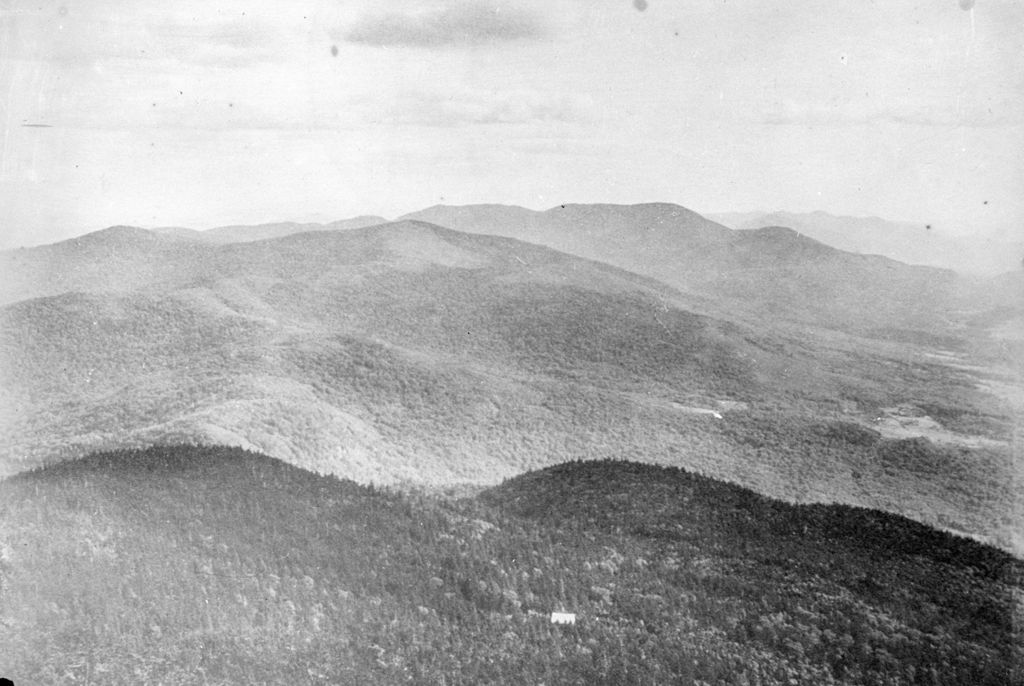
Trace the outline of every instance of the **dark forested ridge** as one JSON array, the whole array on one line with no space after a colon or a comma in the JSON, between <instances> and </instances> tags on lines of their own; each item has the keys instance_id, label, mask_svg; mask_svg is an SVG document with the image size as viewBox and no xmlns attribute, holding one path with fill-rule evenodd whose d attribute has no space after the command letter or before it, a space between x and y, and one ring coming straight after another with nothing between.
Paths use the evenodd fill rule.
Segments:
<instances>
[{"instance_id":1,"label":"dark forested ridge","mask_svg":"<svg viewBox=\"0 0 1024 686\"><path fill-rule=\"evenodd\" d=\"M793 506L680 470L613 461L569 463L520 476L470 499L396 493L316 474L240 449L173 447L101 454L21 474L0 484L0 672L19 683L386 684L959 684L1003 686L1020 683L1022 562L993 548L883 513L842 506ZM575 627L553 626L548 617L554 609L577 614Z\"/></svg>"}]
</instances>

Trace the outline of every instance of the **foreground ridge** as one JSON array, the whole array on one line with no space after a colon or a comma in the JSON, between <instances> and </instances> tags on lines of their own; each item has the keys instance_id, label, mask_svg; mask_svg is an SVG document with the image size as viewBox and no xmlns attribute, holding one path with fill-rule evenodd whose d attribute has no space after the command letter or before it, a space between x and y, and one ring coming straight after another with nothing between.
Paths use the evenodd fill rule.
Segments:
<instances>
[{"instance_id":1,"label":"foreground ridge","mask_svg":"<svg viewBox=\"0 0 1024 686\"><path fill-rule=\"evenodd\" d=\"M203 678L210 683L476 683L1003 684L1019 682L1019 636L1014 634L1013 596L1021 592L1021 562L993 548L885 514L847 507L790 505L688 472L614 461L568 463L518 477L472 498L407 494L314 474L239 448L179 446L100 454L15 476L0 484L0 538L3 542L0 651L15 682L52 683L90 678L121 684ZM577 624L563 627L549 622L551 612L573 613Z\"/></svg>"}]
</instances>

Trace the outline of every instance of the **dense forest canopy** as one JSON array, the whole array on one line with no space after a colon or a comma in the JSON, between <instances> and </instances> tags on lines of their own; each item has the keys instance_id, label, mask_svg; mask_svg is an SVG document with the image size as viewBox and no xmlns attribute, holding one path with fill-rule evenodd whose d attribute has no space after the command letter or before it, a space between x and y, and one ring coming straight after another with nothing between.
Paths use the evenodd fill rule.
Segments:
<instances>
[{"instance_id":1,"label":"dense forest canopy","mask_svg":"<svg viewBox=\"0 0 1024 686\"><path fill-rule=\"evenodd\" d=\"M1002 686L1020 682L1022 562L993 548L884 513L845 506L794 506L689 472L620 461L573 462L518 477L473 497L402 493L311 473L254 453L224 448L170 447L107 453L19 475L0 483L0 611L3 672L22 683L139 683L698 684L962 684ZM575 626L551 625L551 611L574 612Z\"/></svg>"}]
</instances>

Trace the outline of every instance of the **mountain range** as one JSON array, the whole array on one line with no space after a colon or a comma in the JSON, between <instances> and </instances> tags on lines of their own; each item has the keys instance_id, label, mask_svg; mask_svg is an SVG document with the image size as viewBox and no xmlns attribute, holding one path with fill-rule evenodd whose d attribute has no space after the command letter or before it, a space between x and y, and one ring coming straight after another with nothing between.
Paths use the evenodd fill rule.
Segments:
<instances>
[{"instance_id":1,"label":"mountain range","mask_svg":"<svg viewBox=\"0 0 1024 686\"><path fill-rule=\"evenodd\" d=\"M301 466L369 482L422 484L483 483L570 459L619 458L684 466L792 501L834 501L886 509L1018 549L1020 526L1019 468L1011 457L1014 399L990 389L1017 386L989 332L1016 322L1013 306L957 299L964 283L948 272L844 253L785 229L734 232L675 205L569 206L542 213L505 207L431 208L423 213L456 229L413 218L367 227L294 233L262 240L225 243L120 226L61 243L0 254L5 305L0 312L3 466L6 474L103 449L173 443L229 444L263 452ZM986 297L1012 298L1013 280L1002 290L989 288Z\"/></svg>"},{"instance_id":2,"label":"mountain range","mask_svg":"<svg viewBox=\"0 0 1024 686\"><path fill-rule=\"evenodd\" d=\"M792 228L772 224L736 231L676 205L559 205L543 213L509 206L433 207L392 222L370 216L326 224L283 223L202 231L117 226L55 244L0 253L0 675L22 683L692 684L741 685L1023 684L1024 468L1019 452L1024 401L1024 270L977 276L838 249Z\"/></svg>"},{"instance_id":3,"label":"mountain range","mask_svg":"<svg viewBox=\"0 0 1024 686\"><path fill-rule=\"evenodd\" d=\"M181 227L164 227L153 229L154 232L197 240L219 243L247 242L281 237L297 233L317 231L333 231L360 228L386 223L386 218L370 215L366 215L325 223L312 223L280 222L255 225L234 225L222 226L200 231Z\"/></svg>"}]
</instances>

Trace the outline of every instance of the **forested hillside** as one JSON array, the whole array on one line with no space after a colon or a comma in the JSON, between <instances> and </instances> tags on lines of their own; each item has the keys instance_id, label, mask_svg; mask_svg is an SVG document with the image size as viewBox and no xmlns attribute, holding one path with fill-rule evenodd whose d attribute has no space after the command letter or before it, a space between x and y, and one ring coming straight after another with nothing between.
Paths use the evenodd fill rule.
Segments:
<instances>
[{"instance_id":1,"label":"forested hillside","mask_svg":"<svg viewBox=\"0 0 1024 686\"><path fill-rule=\"evenodd\" d=\"M9 478L0 485L0 672L19 683L374 684L859 684L1019 684L1021 563L1000 551L896 517L850 507L785 505L746 490L677 470L620 462L572 463L525 475L468 500L393 493L311 473L238 449L178 447L102 454ZM576 614L576 626L553 626L548 617L555 609Z\"/></svg>"},{"instance_id":2,"label":"forested hillside","mask_svg":"<svg viewBox=\"0 0 1024 686\"><path fill-rule=\"evenodd\" d=\"M70 287L75 291L24 300L0 307L0 469L7 473L100 450L181 442L234 445L266 453L310 469L377 483L485 483L562 461L583 458L622 458L688 467L793 501L828 500L881 508L991 539L1014 550L1022 516L1010 446L1011 408L978 388L978 375L921 355L907 343L869 343L835 334L731 322L701 314L702 302L647 278L520 241L460 233L418 221L345 231L304 233L258 242L211 245L121 228L17 255L23 275L37 274L42 288ZM883 436L874 427L886 409L908 404L940 425L928 438L907 430ZM46 267L79 265L59 285L41 279Z\"/></svg>"},{"instance_id":3,"label":"forested hillside","mask_svg":"<svg viewBox=\"0 0 1024 686\"><path fill-rule=\"evenodd\" d=\"M41 254L69 259L88 246L89 269L79 273L81 292L29 299L0 308L0 417L2 469L7 473L104 449L182 442L225 444L258 450L306 468L379 483L484 483L569 459L615 457L683 466L790 500L832 500L893 510L935 524L986 536L1012 549L1019 513L1008 439L1011 429L1008 407L977 389L975 375L924 359L906 359L906 347L862 344L836 336L735 324L687 310L688 298L658 282L530 244L410 222L351 231L306 233L252 243L200 246L119 229ZM904 445L871 429L882 408L909 402L942 423L947 433ZM93 274L113 278L124 254L134 255L150 284L121 293L89 284Z\"/></svg>"}]
</instances>

